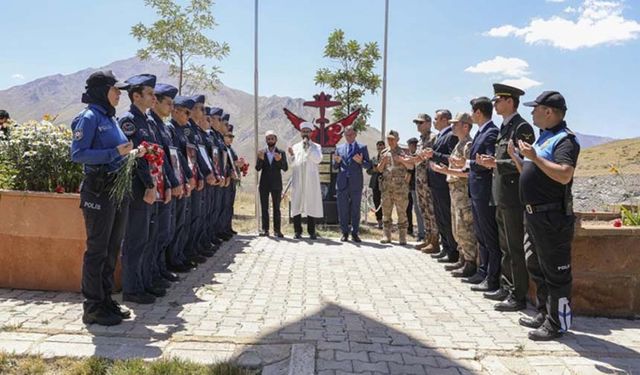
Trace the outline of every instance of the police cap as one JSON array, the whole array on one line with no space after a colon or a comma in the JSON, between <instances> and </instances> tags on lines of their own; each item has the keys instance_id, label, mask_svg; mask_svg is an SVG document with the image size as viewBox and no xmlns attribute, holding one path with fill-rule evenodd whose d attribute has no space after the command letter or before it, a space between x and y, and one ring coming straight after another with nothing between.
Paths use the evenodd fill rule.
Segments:
<instances>
[{"instance_id":1,"label":"police cap","mask_svg":"<svg viewBox=\"0 0 640 375\"><path fill-rule=\"evenodd\" d=\"M136 86L148 86L154 88L156 84L156 76L151 74L139 74L129 78L124 82L127 84L126 89L128 90Z\"/></svg>"},{"instance_id":2,"label":"police cap","mask_svg":"<svg viewBox=\"0 0 640 375\"><path fill-rule=\"evenodd\" d=\"M178 92L177 88L171 85L162 83L157 83L154 90L155 95L162 96L170 97L171 99L175 98Z\"/></svg>"},{"instance_id":3,"label":"police cap","mask_svg":"<svg viewBox=\"0 0 640 375\"><path fill-rule=\"evenodd\" d=\"M208 116L222 116L223 112L223 109L216 107L206 107L205 110L205 114Z\"/></svg>"},{"instance_id":4,"label":"police cap","mask_svg":"<svg viewBox=\"0 0 640 375\"><path fill-rule=\"evenodd\" d=\"M183 96L176 96L174 99L174 107L181 107L186 108L190 110L194 107L195 103L193 99L189 97Z\"/></svg>"},{"instance_id":5,"label":"police cap","mask_svg":"<svg viewBox=\"0 0 640 375\"><path fill-rule=\"evenodd\" d=\"M195 95L191 97L195 103L205 104L205 95L199 94L200 95Z\"/></svg>"},{"instance_id":6,"label":"police cap","mask_svg":"<svg viewBox=\"0 0 640 375\"><path fill-rule=\"evenodd\" d=\"M523 103L523 105L530 107L535 107L539 105L543 105L549 107L564 110L566 111L567 109L565 98L557 91L545 91L537 97L534 101Z\"/></svg>"},{"instance_id":7,"label":"police cap","mask_svg":"<svg viewBox=\"0 0 640 375\"><path fill-rule=\"evenodd\" d=\"M224 121L229 121L230 119L230 114L226 113L224 113L221 118L223 122Z\"/></svg>"}]
</instances>

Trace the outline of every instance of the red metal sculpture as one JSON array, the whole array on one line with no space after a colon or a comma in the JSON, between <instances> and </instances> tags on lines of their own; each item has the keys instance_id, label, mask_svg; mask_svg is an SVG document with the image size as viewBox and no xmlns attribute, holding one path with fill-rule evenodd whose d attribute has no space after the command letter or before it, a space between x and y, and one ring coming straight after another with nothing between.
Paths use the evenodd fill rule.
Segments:
<instances>
[{"instance_id":1,"label":"red metal sculpture","mask_svg":"<svg viewBox=\"0 0 640 375\"><path fill-rule=\"evenodd\" d=\"M315 101L308 101L303 103L304 106L307 106L319 108L320 113L320 117L314 121L314 130L311 135L311 139L323 147L335 147L342 137L344 128L352 124L357 118L360 112L359 108L347 116L331 124L327 125L330 121L324 117L326 109L340 105L340 101L331 101L331 96L322 92L314 96ZM296 129L300 130L300 124L307 120L300 118L284 107L284 113Z\"/></svg>"}]
</instances>

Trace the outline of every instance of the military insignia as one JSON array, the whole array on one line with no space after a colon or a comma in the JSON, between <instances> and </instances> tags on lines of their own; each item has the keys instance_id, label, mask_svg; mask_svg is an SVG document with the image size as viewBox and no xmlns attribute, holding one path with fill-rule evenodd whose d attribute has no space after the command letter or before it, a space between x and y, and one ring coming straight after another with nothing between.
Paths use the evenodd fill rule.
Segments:
<instances>
[{"instance_id":1,"label":"military insignia","mask_svg":"<svg viewBox=\"0 0 640 375\"><path fill-rule=\"evenodd\" d=\"M83 137L83 133L82 129L76 129L73 134L73 139L76 141L78 141L82 139Z\"/></svg>"},{"instance_id":2,"label":"military insignia","mask_svg":"<svg viewBox=\"0 0 640 375\"><path fill-rule=\"evenodd\" d=\"M123 132L126 136L131 136L136 132L136 128L134 124L131 122L124 122L121 126L121 128Z\"/></svg>"}]
</instances>

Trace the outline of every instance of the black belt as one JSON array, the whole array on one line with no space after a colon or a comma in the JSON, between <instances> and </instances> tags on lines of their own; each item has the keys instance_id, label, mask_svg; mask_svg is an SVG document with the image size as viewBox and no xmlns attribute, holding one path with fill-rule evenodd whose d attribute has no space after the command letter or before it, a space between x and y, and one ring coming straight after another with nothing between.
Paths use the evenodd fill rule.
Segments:
<instances>
[{"instance_id":1,"label":"black belt","mask_svg":"<svg viewBox=\"0 0 640 375\"><path fill-rule=\"evenodd\" d=\"M532 205L529 204L525 205L525 211L529 214L544 212L552 211L556 211L563 210L563 204L559 202L555 202L557 203L552 203Z\"/></svg>"}]
</instances>

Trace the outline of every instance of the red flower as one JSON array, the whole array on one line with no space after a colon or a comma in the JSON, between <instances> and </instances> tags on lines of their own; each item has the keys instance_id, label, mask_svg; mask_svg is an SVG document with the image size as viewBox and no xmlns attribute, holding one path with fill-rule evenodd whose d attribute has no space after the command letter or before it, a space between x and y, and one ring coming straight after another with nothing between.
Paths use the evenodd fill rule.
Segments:
<instances>
[{"instance_id":1,"label":"red flower","mask_svg":"<svg viewBox=\"0 0 640 375\"><path fill-rule=\"evenodd\" d=\"M615 219L613 222L613 226L617 228L623 227L622 226L623 224L621 219Z\"/></svg>"},{"instance_id":2,"label":"red flower","mask_svg":"<svg viewBox=\"0 0 640 375\"><path fill-rule=\"evenodd\" d=\"M55 192L58 193L64 193L65 191L64 187L60 185L57 185L55 189Z\"/></svg>"}]
</instances>

